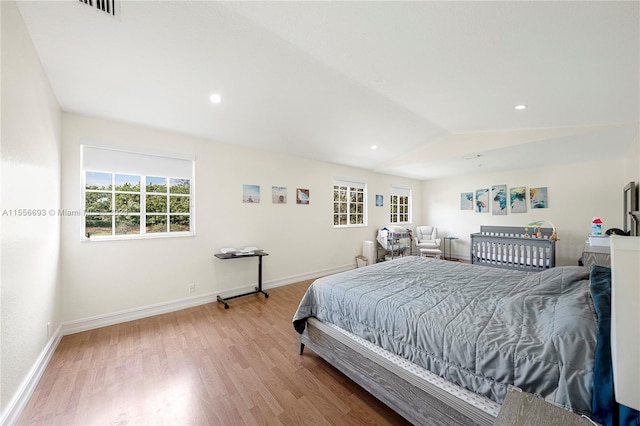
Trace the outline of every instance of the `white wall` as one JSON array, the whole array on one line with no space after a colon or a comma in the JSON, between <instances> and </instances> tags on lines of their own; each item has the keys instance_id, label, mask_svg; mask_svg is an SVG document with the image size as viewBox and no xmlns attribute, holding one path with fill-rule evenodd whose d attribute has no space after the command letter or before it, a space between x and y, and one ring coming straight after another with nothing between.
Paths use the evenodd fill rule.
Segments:
<instances>
[{"instance_id":1,"label":"white wall","mask_svg":"<svg viewBox=\"0 0 640 426\"><path fill-rule=\"evenodd\" d=\"M603 229L622 228L622 190L625 185L625 159L559 166L543 166L539 168L450 178L423 182L423 218L426 223L438 226L441 236L451 233L459 237L452 245L453 255L462 258L469 259L470 233L479 232L481 225L523 226L532 220L550 220L557 229L560 240L556 246L556 261L558 265L576 265L590 231L590 224L594 216L600 217L604 223ZM505 183L508 187L547 187L549 208L531 210L528 202L528 212L512 214L508 209L508 214L503 216L460 210L460 192L469 192Z\"/></svg>"},{"instance_id":2,"label":"white wall","mask_svg":"<svg viewBox=\"0 0 640 426\"><path fill-rule=\"evenodd\" d=\"M627 182L632 181L639 183L640 181L640 127L636 132L635 137L627 155L625 163L625 174Z\"/></svg>"},{"instance_id":3,"label":"white wall","mask_svg":"<svg viewBox=\"0 0 640 426\"><path fill-rule=\"evenodd\" d=\"M275 154L122 123L71 114L63 114L63 147L62 204L66 210L79 210L81 201L80 174L80 144L89 144L120 148L150 149L196 156L196 237L117 241L80 242L81 217L62 218L62 259L65 296L64 303L64 321L74 321L188 297L188 283L196 283L196 296L218 292L233 293L237 288L255 285L257 278L257 259L222 261L212 257L221 247L255 245L265 249L270 255L264 259L264 281L266 286L292 282L312 275L316 276L337 269L355 267L355 256L361 253L363 240L374 240L377 228L388 224L390 186L394 184L412 188L414 196L414 216L421 217L421 182L382 175L362 170ZM333 181L334 177L361 179L368 183L369 226L365 228L333 229ZM242 184L261 185L261 202L257 204L242 204ZM271 203L271 186L288 187L288 203L283 205ZM310 205L296 205L295 188L310 189ZM384 194L385 207L375 207L375 194Z\"/></svg>"},{"instance_id":4,"label":"white wall","mask_svg":"<svg viewBox=\"0 0 640 426\"><path fill-rule=\"evenodd\" d=\"M0 407L3 419L32 367L49 342L46 323L51 322L51 334L60 324L59 310L61 295L59 267L60 223L57 213L60 203L60 111L15 3L2 0L1 5L2 63L1 92L1 213L1 359L0 364L1 378ZM16 216L18 209L45 209L46 216L27 217ZM52 216L48 213L51 208L56 212Z\"/></svg>"}]
</instances>

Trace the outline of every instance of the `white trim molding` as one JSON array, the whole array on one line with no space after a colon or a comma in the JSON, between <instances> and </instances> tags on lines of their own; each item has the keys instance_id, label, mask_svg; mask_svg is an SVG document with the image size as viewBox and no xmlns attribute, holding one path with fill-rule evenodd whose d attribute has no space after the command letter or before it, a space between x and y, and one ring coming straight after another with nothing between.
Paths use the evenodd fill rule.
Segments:
<instances>
[{"instance_id":1,"label":"white trim molding","mask_svg":"<svg viewBox=\"0 0 640 426\"><path fill-rule=\"evenodd\" d=\"M62 331L62 324L55 331L25 378L14 395L7 407L0 417L0 425L12 425L17 423L24 409L35 390L51 359L63 336Z\"/></svg>"}]
</instances>

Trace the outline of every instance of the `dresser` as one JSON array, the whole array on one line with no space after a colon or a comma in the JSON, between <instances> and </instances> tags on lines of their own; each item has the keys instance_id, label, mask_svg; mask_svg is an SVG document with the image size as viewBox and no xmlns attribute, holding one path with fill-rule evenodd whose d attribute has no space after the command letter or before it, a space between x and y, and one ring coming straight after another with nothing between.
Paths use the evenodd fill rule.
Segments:
<instances>
[{"instance_id":1,"label":"dresser","mask_svg":"<svg viewBox=\"0 0 640 426\"><path fill-rule=\"evenodd\" d=\"M580 259L578 263L581 265L588 267L595 265L610 267L611 265L610 247L606 246L593 246L586 244L584 248Z\"/></svg>"}]
</instances>

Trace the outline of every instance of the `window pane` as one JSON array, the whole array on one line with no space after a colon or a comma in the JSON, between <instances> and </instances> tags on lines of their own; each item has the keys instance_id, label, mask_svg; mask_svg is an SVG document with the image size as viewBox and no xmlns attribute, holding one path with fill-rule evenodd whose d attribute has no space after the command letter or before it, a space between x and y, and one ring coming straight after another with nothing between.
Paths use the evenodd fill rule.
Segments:
<instances>
[{"instance_id":1,"label":"window pane","mask_svg":"<svg viewBox=\"0 0 640 426\"><path fill-rule=\"evenodd\" d=\"M115 235L140 234L140 216L133 216L117 215L115 218Z\"/></svg>"},{"instance_id":2,"label":"window pane","mask_svg":"<svg viewBox=\"0 0 640 426\"><path fill-rule=\"evenodd\" d=\"M170 179L170 193L179 194L190 194L190 181L187 179Z\"/></svg>"},{"instance_id":3,"label":"window pane","mask_svg":"<svg viewBox=\"0 0 640 426\"><path fill-rule=\"evenodd\" d=\"M102 213L111 212L112 198L112 194L107 192L85 192L85 210L90 213Z\"/></svg>"},{"instance_id":4,"label":"window pane","mask_svg":"<svg viewBox=\"0 0 640 426\"><path fill-rule=\"evenodd\" d=\"M186 232L190 230L190 216L182 215L178 216L174 215L170 215L170 232Z\"/></svg>"},{"instance_id":5,"label":"window pane","mask_svg":"<svg viewBox=\"0 0 640 426\"><path fill-rule=\"evenodd\" d=\"M167 215L147 215L146 218L146 232L149 233L167 232Z\"/></svg>"},{"instance_id":6,"label":"window pane","mask_svg":"<svg viewBox=\"0 0 640 426\"><path fill-rule=\"evenodd\" d=\"M86 184L85 188L91 190L112 190L112 173L86 172Z\"/></svg>"},{"instance_id":7,"label":"window pane","mask_svg":"<svg viewBox=\"0 0 640 426\"><path fill-rule=\"evenodd\" d=\"M170 196L170 213L190 213L190 197L186 196Z\"/></svg>"},{"instance_id":8,"label":"window pane","mask_svg":"<svg viewBox=\"0 0 640 426\"><path fill-rule=\"evenodd\" d=\"M167 179L163 177L155 177L147 176L146 179L146 192L167 193Z\"/></svg>"},{"instance_id":9,"label":"window pane","mask_svg":"<svg viewBox=\"0 0 640 426\"><path fill-rule=\"evenodd\" d=\"M123 194L117 193L116 195L115 193L116 209L117 212L122 212L133 213L131 212L140 213L140 194Z\"/></svg>"},{"instance_id":10,"label":"window pane","mask_svg":"<svg viewBox=\"0 0 640 426\"><path fill-rule=\"evenodd\" d=\"M346 215L340 215L340 225L346 225L347 223L347 219Z\"/></svg>"},{"instance_id":11,"label":"window pane","mask_svg":"<svg viewBox=\"0 0 640 426\"><path fill-rule=\"evenodd\" d=\"M140 176L130 175L126 175L117 174L115 175L116 191L140 192L140 180L141 180Z\"/></svg>"},{"instance_id":12,"label":"window pane","mask_svg":"<svg viewBox=\"0 0 640 426\"><path fill-rule=\"evenodd\" d=\"M112 216L100 215L85 215L85 231L87 237L95 236L108 235L112 235Z\"/></svg>"},{"instance_id":13,"label":"window pane","mask_svg":"<svg viewBox=\"0 0 640 426\"><path fill-rule=\"evenodd\" d=\"M167 196L163 195L146 195L146 213L167 213Z\"/></svg>"}]
</instances>

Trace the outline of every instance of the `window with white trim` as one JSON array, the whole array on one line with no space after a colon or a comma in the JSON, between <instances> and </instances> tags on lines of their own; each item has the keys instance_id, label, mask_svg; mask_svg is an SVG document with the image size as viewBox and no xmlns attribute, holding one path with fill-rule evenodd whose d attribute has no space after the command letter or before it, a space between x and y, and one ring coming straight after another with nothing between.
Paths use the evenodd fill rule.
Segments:
<instances>
[{"instance_id":1,"label":"window with white trim","mask_svg":"<svg viewBox=\"0 0 640 426\"><path fill-rule=\"evenodd\" d=\"M396 187L392 186L390 192L390 223L395 224L402 224L411 223L411 190L407 188Z\"/></svg>"},{"instance_id":2,"label":"window with white trim","mask_svg":"<svg viewBox=\"0 0 640 426\"><path fill-rule=\"evenodd\" d=\"M334 181L334 202L333 223L335 227L366 226L367 222L367 190L366 183L335 178Z\"/></svg>"},{"instance_id":3,"label":"window with white trim","mask_svg":"<svg viewBox=\"0 0 640 426\"><path fill-rule=\"evenodd\" d=\"M82 163L83 181L82 198L84 217L82 227L83 238L92 240L130 238L194 235L193 159L178 158L161 155L132 152L87 146L82 146Z\"/></svg>"}]
</instances>

